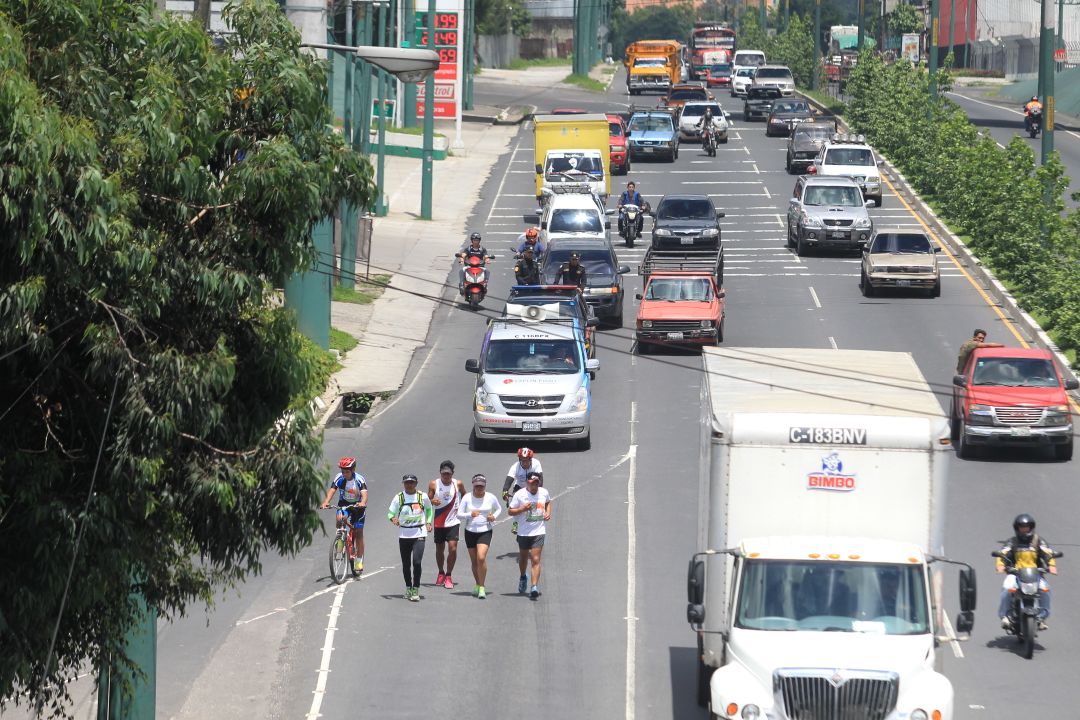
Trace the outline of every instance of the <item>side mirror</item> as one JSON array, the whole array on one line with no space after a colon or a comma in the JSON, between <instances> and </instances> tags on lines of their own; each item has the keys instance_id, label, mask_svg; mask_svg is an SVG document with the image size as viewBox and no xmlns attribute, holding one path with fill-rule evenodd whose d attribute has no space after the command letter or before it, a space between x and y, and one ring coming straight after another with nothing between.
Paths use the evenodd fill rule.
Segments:
<instances>
[{"instance_id":1,"label":"side mirror","mask_svg":"<svg viewBox=\"0 0 1080 720\"><path fill-rule=\"evenodd\" d=\"M543 168L541 164L536 164L534 167L536 175L537 174L542 174L543 172Z\"/></svg>"},{"instance_id":2,"label":"side mirror","mask_svg":"<svg viewBox=\"0 0 1080 720\"><path fill-rule=\"evenodd\" d=\"M630 137L632 133L631 132L628 128L625 132L625 136L628 138Z\"/></svg>"},{"instance_id":3,"label":"side mirror","mask_svg":"<svg viewBox=\"0 0 1080 720\"><path fill-rule=\"evenodd\" d=\"M942 248L939 246L935 245L934 247L933 245L933 251L934 253L938 253L942 252Z\"/></svg>"},{"instance_id":4,"label":"side mirror","mask_svg":"<svg viewBox=\"0 0 1080 720\"><path fill-rule=\"evenodd\" d=\"M864 207L868 208L873 206L875 201L871 200L865 200L864 203Z\"/></svg>"},{"instance_id":5,"label":"side mirror","mask_svg":"<svg viewBox=\"0 0 1080 720\"><path fill-rule=\"evenodd\" d=\"M611 222L609 221L605 221L604 224L604 229L610 229L611 227Z\"/></svg>"},{"instance_id":6,"label":"side mirror","mask_svg":"<svg viewBox=\"0 0 1080 720\"><path fill-rule=\"evenodd\" d=\"M969 611L959 613L957 616L954 627L955 631L959 634L968 634L972 631L974 624L974 613Z\"/></svg>"},{"instance_id":7,"label":"side mirror","mask_svg":"<svg viewBox=\"0 0 1080 720\"><path fill-rule=\"evenodd\" d=\"M618 274L626 274L631 272L631 268L629 266L625 265L621 265L618 269Z\"/></svg>"},{"instance_id":8,"label":"side mirror","mask_svg":"<svg viewBox=\"0 0 1080 720\"><path fill-rule=\"evenodd\" d=\"M726 217L726 213L722 211L716 211L716 215L717 219Z\"/></svg>"},{"instance_id":9,"label":"side mirror","mask_svg":"<svg viewBox=\"0 0 1080 720\"><path fill-rule=\"evenodd\" d=\"M687 584L687 594L688 602L692 605L703 605L704 599L705 570L704 561L695 557L689 562Z\"/></svg>"},{"instance_id":10,"label":"side mirror","mask_svg":"<svg viewBox=\"0 0 1080 720\"><path fill-rule=\"evenodd\" d=\"M705 616L704 606L701 604L688 604L686 614L688 622L694 626L700 626L704 624Z\"/></svg>"},{"instance_id":11,"label":"side mirror","mask_svg":"<svg viewBox=\"0 0 1080 720\"><path fill-rule=\"evenodd\" d=\"M1075 390L1080 388L1080 382L1076 379L1067 379L1064 384L1065 390Z\"/></svg>"},{"instance_id":12,"label":"side mirror","mask_svg":"<svg viewBox=\"0 0 1080 720\"><path fill-rule=\"evenodd\" d=\"M589 317L586 321L586 327L595 327L599 325L599 319L595 317Z\"/></svg>"},{"instance_id":13,"label":"side mirror","mask_svg":"<svg viewBox=\"0 0 1080 720\"><path fill-rule=\"evenodd\" d=\"M529 215L523 215L523 222L530 225L534 225L538 224L540 220L540 216L537 214L531 214Z\"/></svg>"},{"instance_id":14,"label":"side mirror","mask_svg":"<svg viewBox=\"0 0 1080 720\"><path fill-rule=\"evenodd\" d=\"M1055 560L1056 559L1064 556L1062 551L1056 551L1056 550L1052 552L1052 556Z\"/></svg>"},{"instance_id":15,"label":"side mirror","mask_svg":"<svg viewBox=\"0 0 1080 720\"><path fill-rule=\"evenodd\" d=\"M722 289L717 292L717 298L722 299L726 298L726 291Z\"/></svg>"},{"instance_id":16,"label":"side mirror","mask_svg":"<svg viewBox=\"0 0 1080 720\"><path fill-rule=\"evenodd\" d=\"M605 211L606 216L611 216L616 214L617 210L613 208L609 208L605 209Z\"/></svg>"},{"instance_id":17,"label":"side mirror","mask_svg":"<svg viewBox=\"0 0 1080 720\"><path fill-rule=\"evenodd\" d=\"M954 376L952 382L954 386L961 387L966 387L966 375L959 374Z\"/></svg>"},{"instance_id":18,"label":"side mirror","mask_svg":"<svg viewBox=\"0 0 1080 720\"><path fill-rule=\"evenodd\" d=\"M597 371L600 367L600 360L593 358L586 360L586 370L593 372Z\"/></svg>"},{"instance_id":19,"label":"side mirror","mask_svg":"<svg viewBox=\"0 0 1080 720\"><path fill-rule=\"evenodd\" d=\"M1005 554L1000 551L993 551L990 553L991 557L999 558L1004 560L1007 559L1005 555Z\"/></svg>"},{"instance_id":20,"label":"side mirror","mask_svg":"<svg viewBox=\"0 0 1080 720\"><path fill-rule=\"evenodd\" d=\"M973 619L973 612L976 608L976 599L977 599L975 570L969 567L965 567L960 569L959 578L959 603L962 614L971 614Z\"/></svg>"},{"instance_id":21,"label":"side mirror","mask_svg":"<svg viewBox=\"0 0 1080 720\"><path fill-rule=\"evenodd\" d=\"M876 164L879 166L883 166L884 164L884 160L878 160Z\"/></svg>"},{"instance_id":22,"label":"side mirror","mask_svg":"<svg viewBox=\"0 0 1080 720\"><path fill-rule=\"evenodd\" d=\"M548 225L547 221L542 221L540 224L540 228L543 230L547 230L548 229Z\"/></svg>"},{"instance_id":23,"label":"side mirror","mask_svg":"<svg viewBox=\"0 0 1080 720\"><path fill-rule=\"evenodd\" d=\"M635 295L635 299L640 301L641 300L643 299L643 295L640 293L636 293Z\"/></svg>"},{"instance_id":24,"label":"side mirror","mask_svg":"<svg viewBox=\"0 0 1080 720\"><path fill-rule=\"evenodd\" d=\"M465 371L472 373L479 373L480 371L479 363L477 359L468 359L465 363Z\"/></svg>"}]
</instances>

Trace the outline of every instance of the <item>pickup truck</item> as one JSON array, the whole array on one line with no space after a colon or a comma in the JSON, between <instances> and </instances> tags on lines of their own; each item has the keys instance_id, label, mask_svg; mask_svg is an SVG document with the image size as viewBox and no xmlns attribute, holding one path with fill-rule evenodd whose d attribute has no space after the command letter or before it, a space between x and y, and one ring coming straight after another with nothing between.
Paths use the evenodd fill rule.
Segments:
<instances>
[{"instance_id":1,"label":"pickup truck","mask_svg":"<svg viewBox=\"0 0 1080 720\"><path fill-rule=\"evenodd\" d=\"M647 352L653 344L676 345L714 345L722 342L725 311L725 292L722 286L723 261L721 249L706 252L660 251L650 249L639 269L644 281L644 292L635 296L639 301L635 335L639 353Z\"/></svg>"},{"instance_id":2,"label":"pickup truck","mask_svg":"<svg viewBox=\"0 0 1080 720\"><path fill-rule=\"evenodd\" d=\"M1068 391L1080 387L1076 379L1064 379L1049 351L1035 348L976 348L969 355L961 373L953 378L953 397L950 415L952 438L960 458L971 458L981 446L1016 445L1052 448L1056 460L1070 461L1073 454L1073 425Z\"/></svg>"},{"instance_id":3,"label":"pickup truck","mask_svg":"<svg viewBox=\"0 0 1080 720\"><path fill-rule=\"evenodd\" d=\"M766 118L770 112L773 102L781 98L781 89L773 87L760 87L752 85L746 90L747 96L744 104L743 117L744 121L749 121L755 118Z\"/></svg>"}]
</instances>

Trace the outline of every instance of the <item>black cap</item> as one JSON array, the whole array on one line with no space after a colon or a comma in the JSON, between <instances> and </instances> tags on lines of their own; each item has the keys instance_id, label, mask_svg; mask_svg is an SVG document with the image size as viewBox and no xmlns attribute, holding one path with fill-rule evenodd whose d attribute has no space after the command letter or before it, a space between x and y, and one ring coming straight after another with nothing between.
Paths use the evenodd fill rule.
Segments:
<instances>
[{"instance_id":1,"label":"black cap","mask_svg":"<svg viewBox=\"0 0 1080 720\"><path fill-rule=\"evenodd\" d=\"M412 482L418 482L416 475L412 474L404 474L402 480L403 483Z\"/></svg>"}]
</instances>

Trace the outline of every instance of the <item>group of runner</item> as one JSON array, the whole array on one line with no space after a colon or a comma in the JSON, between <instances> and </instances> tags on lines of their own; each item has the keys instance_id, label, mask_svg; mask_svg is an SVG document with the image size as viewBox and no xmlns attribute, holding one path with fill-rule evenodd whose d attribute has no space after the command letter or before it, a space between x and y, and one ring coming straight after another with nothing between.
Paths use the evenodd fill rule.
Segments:
<instances>
[{"instance_id":1,"label":"group of runner","mask_svg":"<svg viewBox=\"0 0 1080 720\"><path fill-rule=\"evenodd\" d=\"M478 473L471 477L471 492L466 491L465 484L454 476L455 464L446 459L439 466L439 477L429 482L426 492L421 490L416 475L407 474L402 477L403 490L394 496L387 511L387 517L399 530L399 549L406 589L403 598L415 602L420 600L420 583L426 538L433 534L438 572L435 585L452 590L455 586L452 574L456 564L460 530L464 523L464 537L474 579L473 597L486 599L487 556L496 520L501 516L506 501L508 514L514 518L511 532L517 535L519 576L517 591L536 600L540 595L541 556L546 534L546 522L551 519L552 502L549 492L543 488L542 465L530 448L519 449L504 482L502 499L487 490L487 477ZM339 462L339 473L330 484L321 507L328 508L335 492L338 496L337 524L341 528L348 519L354 527L354 571L362 573L364 546L363 535L368 497L367 480L356 471L356 458L344 457Z\"/></svg>"}]
</instances>

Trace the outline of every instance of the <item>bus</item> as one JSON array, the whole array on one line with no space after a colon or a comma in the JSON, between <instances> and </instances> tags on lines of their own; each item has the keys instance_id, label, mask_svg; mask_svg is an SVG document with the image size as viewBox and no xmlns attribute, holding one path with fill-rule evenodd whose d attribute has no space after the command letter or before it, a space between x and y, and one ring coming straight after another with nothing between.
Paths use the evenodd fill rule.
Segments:
<instances>
[{"instance_id":1,"label":"bus","mask_svg":"<svg viewBox=\"0 0 1080 720\"><path fill-rule=\"evenodd\" d=\"M708 65L705 53L722 49L732 53L735 49L736 33L727 23L705 22L698 22L692 30L689 39L688 48L690 59L689 75L691 79L701 79L705 78Z\"/></svg>"}]
</instances>

